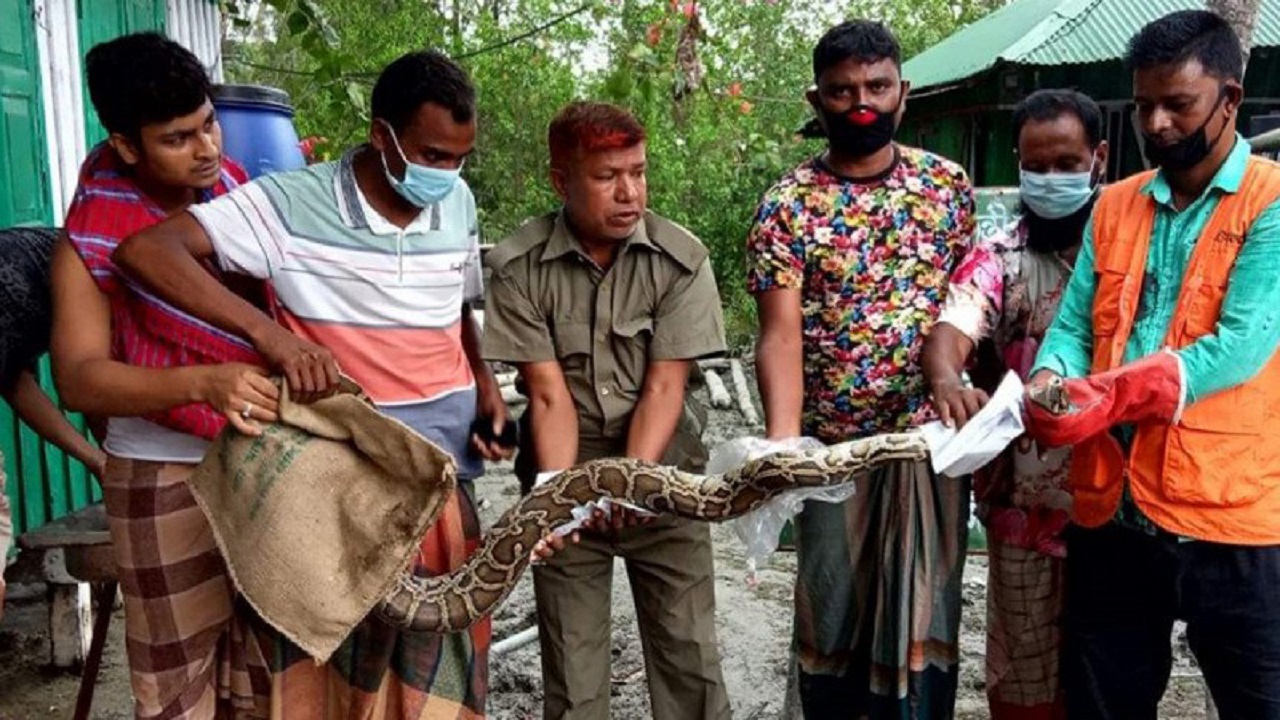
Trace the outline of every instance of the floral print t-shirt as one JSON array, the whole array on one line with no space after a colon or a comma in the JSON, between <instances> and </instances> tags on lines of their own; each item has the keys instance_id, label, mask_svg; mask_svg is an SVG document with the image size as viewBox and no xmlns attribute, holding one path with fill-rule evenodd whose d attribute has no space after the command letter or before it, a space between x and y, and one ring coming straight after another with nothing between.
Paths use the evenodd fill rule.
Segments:
<instances>
[{"instance_id":1,"label":"floral print t-shirt","mask_svg":"<svg viewBox=\"0 0 1280 720\"><path fill-rule=\"evenodd\" d=\"M753 294L778 289L800 289L803 319L805 405L802 431L829 443L910 428L934 417L920 363L923 340L942 307L950 278L970 247L975 226L974 202L970 182L961 166L922 150L896 145L897 161L879 177L855 179L837 176L819 158L802 163L766 193L758 209L748 240L748 288Z\"/></svg>"}]
</instances>

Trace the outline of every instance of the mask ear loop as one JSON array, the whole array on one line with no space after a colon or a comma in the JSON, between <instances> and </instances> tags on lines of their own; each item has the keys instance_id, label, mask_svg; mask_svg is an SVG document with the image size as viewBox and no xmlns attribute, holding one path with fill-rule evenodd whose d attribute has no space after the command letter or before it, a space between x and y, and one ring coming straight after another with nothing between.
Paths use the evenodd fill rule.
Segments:
<instances>
[{"instance_id":1,"label":"mask ear loop","mask_svg":"<svg viewBox=\"0 0 1280 720\"><path fill-rule=\"evenodd\" d=\"M1201 127L1201 131L1207 131L1207 126L1223 103L1227 97L1227 88L1225 83L1220 85L1218 97L1213 107L1209 116ZM1207 146L1211 149L1215 148L1221 140L1227 129L1230 123L1225 120L1222 127L1212 143Z\"/></svg>"},{"instance_id":2,"label":"mask ear loop","mask_svg":"<svg viewBox=\"0 0 1280 720\"><path fill-rule=\"evenodd\" d=\"M394 130L386 120L379 119L391 137L398 154L406 167L410 164L399 142Z\"/></svg>"}]
</instances>

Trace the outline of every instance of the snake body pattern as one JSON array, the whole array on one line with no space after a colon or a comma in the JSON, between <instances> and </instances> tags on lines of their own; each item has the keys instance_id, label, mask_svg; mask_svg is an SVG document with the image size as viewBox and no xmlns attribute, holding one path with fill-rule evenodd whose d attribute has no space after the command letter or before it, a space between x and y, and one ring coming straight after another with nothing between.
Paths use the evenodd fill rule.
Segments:
<instances>
[{"instance_id":1,"label":"snake body pattern","mask_svg":"<svg viewBox=\"0 0 1280 720\"><path fill-rule=\"evenodd\" d=\"M1069 414L1075 409L1070 399L1064 379L1060 376L1054 375L1046 382L1032 386L1029 390L1029 399L1045 409L1053 415L1061 416Z\"/></svg>"},{"instance_id":2,"label":"snake body pattern","mask_svg":"<svg viewBox=\"0 0 1280 720\"><path fill-rule=\"evenodd\" d=\"M555 528L571 520L573 509L599 498L613 498L653 511L698 520L717 522L741 517L786 490L840 485L889 462L925 460L929 452L923 436L917 433L898 433L868 437L812 451L779 453L758 459L723 475L700 476L636 460L615 458L590 461L571 468L529 493L501 517L465 564L452 573L419 579L405 572L375 611L386 622L416 631L447 633L464 630L488 615L514 589L535 543Z\"/></svg>"}]
</instances>

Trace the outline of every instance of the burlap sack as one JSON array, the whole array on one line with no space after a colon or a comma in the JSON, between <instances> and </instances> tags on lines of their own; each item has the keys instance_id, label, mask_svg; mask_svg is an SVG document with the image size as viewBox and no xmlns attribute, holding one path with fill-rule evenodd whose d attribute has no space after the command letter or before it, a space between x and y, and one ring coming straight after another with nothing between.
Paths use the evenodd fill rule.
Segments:
<instances>
[{"instance_id":1,"label":"burlap sack","mask_svg":"<svg viewBox=\"0 0 1280 720\"><path fill-rule=\"evenodd\" d=\"M453 492L456 484L456 466L451 456L398 421L382 414L350 383L339 394L307 406L289 401L286 388L280 404L280 423L268 426L260 437L246 437L229 427L219 436L189 480L196 499L208 519L236 586L264 619L319 662L325 662L360 621L385 597L397 575L407 569L420 541Z\"/></svg>"}]
</instances>

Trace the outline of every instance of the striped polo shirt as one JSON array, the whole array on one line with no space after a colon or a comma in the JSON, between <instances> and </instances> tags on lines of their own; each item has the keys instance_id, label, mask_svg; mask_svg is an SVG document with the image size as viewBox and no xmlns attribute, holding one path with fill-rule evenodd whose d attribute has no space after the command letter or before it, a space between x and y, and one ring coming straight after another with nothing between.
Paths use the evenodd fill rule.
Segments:
<instances>
[{"instance_id":1,"label":"striped polo shirt","mask_svg":"<svg viewBox=\"0 0 1280 720\"><path fill-rule=\"evenodd\" d=\"M355 379L379 406L407 406L437 399L474 387L474 380L461 342L461 307L483 294L475 200L462 180L446 198L425 208L409 226L401 230L374 211L357 186L352 163L358 147L336 162L314 165L302 170L264 176L218 199L189 209L207 232L222 268L269 281L277 319L297 334L333 351L344 373Z\"/></svg>"}]
</instances>

